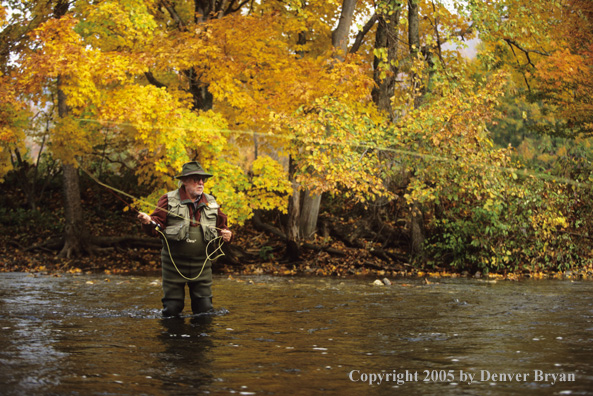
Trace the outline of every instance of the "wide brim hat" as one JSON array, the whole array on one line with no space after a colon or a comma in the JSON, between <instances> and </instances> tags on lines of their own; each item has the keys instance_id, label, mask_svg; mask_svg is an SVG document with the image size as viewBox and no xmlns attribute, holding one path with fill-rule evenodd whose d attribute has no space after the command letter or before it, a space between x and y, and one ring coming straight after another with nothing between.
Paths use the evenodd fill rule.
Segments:
<instances>
[{"instance_id":1,"label":"wide brim hat","mask_svg":"<svg viewBox=\"0 0 593 396\"><path fill-rule=\"evenodd\" d=\"M180 174L176 175L175 178L178 179L189 176L194 175L201 176L205 178L209 178L213 176L213 175L205 171L197 161L186 162L182 167L182 170Z\"/></svg>"}]
</instances>

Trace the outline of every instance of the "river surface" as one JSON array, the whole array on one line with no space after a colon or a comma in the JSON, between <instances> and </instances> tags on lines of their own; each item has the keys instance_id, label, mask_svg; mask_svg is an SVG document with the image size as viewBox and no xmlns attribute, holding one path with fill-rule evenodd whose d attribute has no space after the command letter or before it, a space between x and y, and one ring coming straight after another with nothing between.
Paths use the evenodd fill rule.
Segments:
<instances>
[{"instance_id":1,"label":"river surface","mask_svg":"<svg viewBox=\"0 0 593 396\"><path fill-rule=\"evenodd\" d=\"M162 319L160 315L161 285L157 276L66 275L59 277L2 272L0 282L0 395L321 395L593 395L593 282L550 281L492 282L470 279L434 279L429 285L417 279L397 280L390 286L373 286L368 279L248 277L214 277L215 314L196 317L188 314L180 319Z\"/></svg>"}]
</instances>

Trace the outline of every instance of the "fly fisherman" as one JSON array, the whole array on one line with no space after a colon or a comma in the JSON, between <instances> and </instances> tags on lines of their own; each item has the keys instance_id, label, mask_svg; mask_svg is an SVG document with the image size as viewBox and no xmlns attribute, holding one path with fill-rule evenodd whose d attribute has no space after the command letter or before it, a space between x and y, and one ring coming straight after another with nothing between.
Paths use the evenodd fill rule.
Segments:
<instances>
[{"instance_id":1,"label":"fly fisherman","mask_svg":"<svg viewBox=\"0 0 593 396\"><path fill-rule=\"evenodd\" d=\"M163 236L163 247L161 251L163 298L163 316L178 316L184 309L185 285L188 284L191 300L191 307L194 315L212 310L212 264L209 256L220 244L215 240L218 236L225 242L230 242L233 233L227 228L227 217L221 210L214 197L204 192L204 182L213 175L204 171L198 162L193 161L184 164L181 173L174 177L180 180L182 185L179 189L164 194L159 200L156 208L151 215L140 213L138 217L146 233L152 236Z\"/></svg>"}]
</instances>

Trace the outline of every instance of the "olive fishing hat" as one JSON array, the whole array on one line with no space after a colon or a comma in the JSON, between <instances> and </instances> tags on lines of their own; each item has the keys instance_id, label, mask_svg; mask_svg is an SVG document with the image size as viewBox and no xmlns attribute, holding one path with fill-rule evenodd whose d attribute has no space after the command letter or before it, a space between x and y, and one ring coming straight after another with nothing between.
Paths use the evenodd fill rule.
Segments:
<instances>
[{"instance_id":1,"label":"olive fishing hat","mask_svg":"<svg viewBox=\"0 0 593 396\"><path fill-rule=\"evenodd\" d=\"M187 176L196 175L201 176L205 178L209 178L213 176L213 175L204 171L200 164L196 161L192 161L184 164L182 168L181 174L175 176L176 180Z\"/></svg>"}]
</instances>

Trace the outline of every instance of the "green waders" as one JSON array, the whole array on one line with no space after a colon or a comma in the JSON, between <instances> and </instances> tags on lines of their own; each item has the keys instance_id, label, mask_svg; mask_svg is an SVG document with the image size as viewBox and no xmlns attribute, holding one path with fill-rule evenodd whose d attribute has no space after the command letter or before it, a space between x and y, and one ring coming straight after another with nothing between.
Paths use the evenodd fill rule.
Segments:
<instances>
[{"instance_id":1,"label":"green waders","mask_svg":"<svg viewBox=\"0 0 593 396\"><path fill-rule=\"evenodd\" d=\"M190 292L192 313L197 314L212 310L212 294L211 290L212 280L212 272L211 261L206 259L206 244L204 240L202 228L198 227L189 227L189 235L186 240L178 241L168 240L170 250L175 264L181 273L186 277L192 279L198 275L204 266L203 271L197 279L191 280L186 279L181 276L171 261L166 243L161 251L162 273L162 282L164 295L162 299L163 307L163 316L178 316L184 308L185 292L185 284L187 283Z\"/></svg>"}]
</instances>

